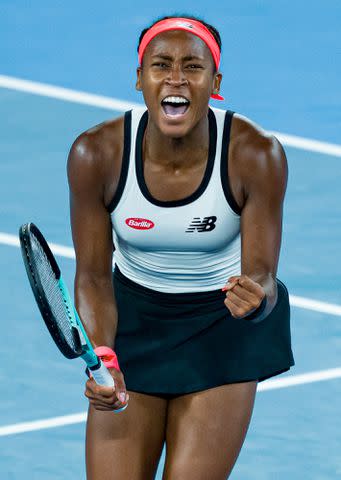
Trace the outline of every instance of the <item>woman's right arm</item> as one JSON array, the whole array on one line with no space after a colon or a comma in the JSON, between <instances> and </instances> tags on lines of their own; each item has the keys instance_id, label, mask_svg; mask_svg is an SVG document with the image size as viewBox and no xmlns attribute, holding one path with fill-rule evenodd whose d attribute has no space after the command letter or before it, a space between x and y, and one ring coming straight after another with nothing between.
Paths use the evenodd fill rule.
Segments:
<instances>
[{"instance_id":1,"label":"woman's right arm","mask_svg":"<svg viewBox=\"0 0 341 480\"><path fill-rule=\"evenodd\" d=\"M93 136L85 133L76 140L71 148L68 160L68 176L70 192L70 207L72 234L76 255L75 298L76 307L84 325L90 340L95 348L99 346L107 346L113 349L117 325L117 311L114 293L112 275L112 263L113 245L110 215L105 206L104 200L105 178L106 173L98 145L94 141ZM86 395L97 409L110 409L122 406L118 400L118 395L126 392L123 375L113 368L111 373L115 381L116 393L109 387L97 386L93 380L87 382Z\"/></svg>"}]
</instances>

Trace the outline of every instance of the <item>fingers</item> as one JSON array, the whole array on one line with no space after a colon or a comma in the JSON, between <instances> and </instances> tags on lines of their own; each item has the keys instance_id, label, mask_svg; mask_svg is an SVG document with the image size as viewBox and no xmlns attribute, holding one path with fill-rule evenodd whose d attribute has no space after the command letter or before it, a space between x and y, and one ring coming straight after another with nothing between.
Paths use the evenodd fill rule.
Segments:
<instances>
[{"instance_id":1,"label":"fingers","mask_svg":"<svg viewBox=\"0 0 341 480\"><path fill-rule=\"evenodd\" d=\"M226 306L230 311L232 316L236 318L240 318L243 317L257 309L265 295L264 290L262 286L245 275L230 277L227 284L223 289L226 293L226 298L224 302Z\"/></svg>"},{"instance_id":2,"label":"fingers","mask_svg":"<svg viewBox=\"0 0 341 480\"><path fill-rule=\"evenodd\" d=\"M123 374L119 371L115 369L109 369L111 374L113 375L115 382L115 390L117 398L124 404L126 403L126 386L124 380Z\"/></svg>"},{"instance_id":3,"label":"fingers","mask_svg":"<svg viewBox=\"0 0 341 480\"><path fill-rule=\"evenodd\" d=\"M110 399L106 399L104 402L101 397L92 395L86 389L85 394L85 395L89 400L90 404L96 408L97 410L106 411L112 411L120 409L124 407L128 403L129 399L129 394L127 394L126 399L127 397L127 402L123 405L121 401L117 400L116 396L114 394Z\"/></svg>"},{"instance_id":4,"label":"fingers","mask_svg":"<svg viewBox=\"0 0 341 480\"><path fill-rule=\"evenodd\" d=\"M246 275L242 275L238 276L233 276L228 279L228 283L222 288L223 291L227 291L234 290L239 286L243 288L248 294L252 294L259 298L264 297L264 290L262 286L258 283Z\"/></svg>"},{"instance_id":5,"label":"fingers","mask_svg":"<svg viewBox=\"0 0 341 480\"><path fill-rule=\"evenodd\" d=\"M116 409L120 409L126 405L129 399L129 396L126 391L126 388L123 376L121 372L113 368L109 370L115 381L115 387L109 387L97 384L92 377L86 383L85 395L89 400L89 401L96 409L101 410L111 411Z\"/></svg>"},{"instance_id":6,"label":"fingers","mask_svg":"<svg viewBox=\"0 0 341 480\"><path fill-rule=\"evenodd\" d=\"M255 308L249 305L249 303L245 301L240 298L232 291L228 292L228 293L224 302L226 306L230 311L231 315L236 318L241 318Z\"/></svg>"},{"instance_id":7,"label":"fingers","mask_svg":"<svg viewBox=\"0 0 341 480\"><path fill-rule=\"evenodd\" d=\"M264 295L264 291L262 286L258 283L246 275L241 275L238 282L240 286L247 290L249 292L254 294L257 298L259 297L263 297Z\"/></svg>"},{"instance_id":8,"label":"fingers","mask_svg":"<svg viewBox=\"0 0 341 480\"><path fill-rule=\"evenodd\" d=\"M236 284L236 286L232 289L231 289L229 294L227 295L232 298L232 297L236 296L241 300L249 304L257 306L261 303L258 297L254 293L250 292L238 284ZM234 296L231 295L233 292Z\"/></svg>"},{"instance_id":9,"label":"fingers","mask_svg":"<svg viewBox=\"0 0 341 480\"><path fill-rule=\"evenodd\" d=\"M228 291L235 287L238 283L240 277L231 277L228 279L228 283L222 288L222 291Z\"/></svg>"},{"instance_id":10,"label":"fingers","mask_svg":"<svg viewBox=\"0 0 341 480\"><path fill-rule=\"evenodd\" d=\"M85 392L85 396L89 399L89 401L96 409L101 410L111 411L116 409L120 409L128 404L129 398L128 392L125 396L126 400L123 404L117 397L114 391L111 396L102 396L100 390L94 389L89 389L89 383L93 380L88 380ZM92 393L96 391L99 393Z\"/></svg>"}]
</instances>

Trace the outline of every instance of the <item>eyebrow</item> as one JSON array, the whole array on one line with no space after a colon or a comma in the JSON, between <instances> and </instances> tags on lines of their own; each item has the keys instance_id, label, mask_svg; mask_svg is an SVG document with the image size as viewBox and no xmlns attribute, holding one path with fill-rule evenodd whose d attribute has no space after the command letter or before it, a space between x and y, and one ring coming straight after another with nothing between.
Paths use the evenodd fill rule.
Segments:
<instances>
[{"instance_id":1,"label":"eyebrow","mask_svg":"<svg viewBox=\"0 0 341 480\"><path fill-rule=\"evenodd\" d=\"M189 61L196 60L203 61L204 59L204 58L199 56L193 55L189 55L182 57L183 62L184 61ZM167 60L172 61L173 59L173 57L169 55L164 54L160 53L162 54L158 54L152 55L152 58L160 58L164 60Z\"/></svg>"}]
</instances>

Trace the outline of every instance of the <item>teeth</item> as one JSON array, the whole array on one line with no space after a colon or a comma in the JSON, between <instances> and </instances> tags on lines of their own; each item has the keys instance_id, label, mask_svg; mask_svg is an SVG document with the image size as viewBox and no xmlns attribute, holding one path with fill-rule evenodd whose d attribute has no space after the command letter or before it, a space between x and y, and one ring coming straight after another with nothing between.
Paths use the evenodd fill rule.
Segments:
<instances>
[{"instance_id":1,"label":"teeth","mask_svg":"<svg viewBox=\"0 0 341 480\"><path fill-rule=\"evenodd\" d=\"M167 97L162 101L165 102L171 103L186 104L190 102L186 99L182 97L168 96L170 97Z\"/></svg>"}]
</instances>

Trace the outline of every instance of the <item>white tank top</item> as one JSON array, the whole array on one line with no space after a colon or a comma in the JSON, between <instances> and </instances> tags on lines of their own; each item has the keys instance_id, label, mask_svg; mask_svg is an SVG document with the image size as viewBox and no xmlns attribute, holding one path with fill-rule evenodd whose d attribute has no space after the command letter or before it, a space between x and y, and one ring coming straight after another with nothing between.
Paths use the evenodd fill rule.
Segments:
<instances>
[{"instance_id":1,"label":"white tank top","mask_svg":"<svg viewBox=\"0 0 341 480\"><path fill-rule=\"evenodd\" d=\"M228 163L227 158L231 123L233 112L213 108L209 108L209 151L206 169L201 183L195 192L182 200L170 201L160 201L152 197L144 181L142 151L142 142L148 119L148 111L144 108L137 108L125 114L123 163L117 190L108 208L111 213L115 251L114 260L120 271L131 280L143 286L160 292L179 293L209 291L222 288L229 276L241 274L240 217L239 208L231 194L228 179Z\"/></svg>"}]
</instances>

